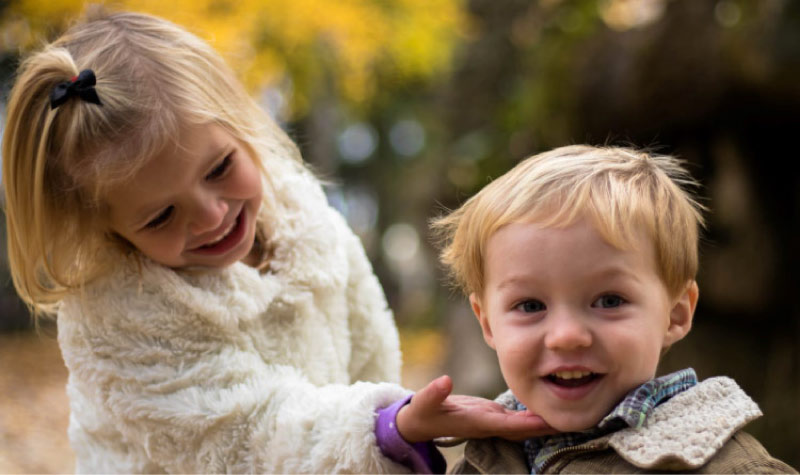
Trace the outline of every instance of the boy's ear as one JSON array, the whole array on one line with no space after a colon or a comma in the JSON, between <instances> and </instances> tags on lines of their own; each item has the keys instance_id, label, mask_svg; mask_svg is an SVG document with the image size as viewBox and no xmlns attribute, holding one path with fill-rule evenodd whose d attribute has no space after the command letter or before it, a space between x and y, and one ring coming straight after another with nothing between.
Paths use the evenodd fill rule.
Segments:
<instances>
[{"instance_id":1,"label":"boy's ear","mask_svg":"<svg viewBox=\"0 0 800 475\"><path fill-rule=\"evenodd\" d=\"M488 345L493 349L495 349L491 327L489 321L488 316L482 307L480 297L474 292L470 294L469 299L471 307L481 326L484 339Z\"/></svg>"},{"instance_id":2,"label":"boy's ear","mask_svg":"<svg viewBox=\"0 0 800 475\"><path fill-rule=\"evenodd\" d=\"M699 296L699 289L696 281L692 280L674 302L670 314L669 326L665 336L664 347L668 347L685 337L691 329L693 317Z\"/></svg>"}]
</instances>

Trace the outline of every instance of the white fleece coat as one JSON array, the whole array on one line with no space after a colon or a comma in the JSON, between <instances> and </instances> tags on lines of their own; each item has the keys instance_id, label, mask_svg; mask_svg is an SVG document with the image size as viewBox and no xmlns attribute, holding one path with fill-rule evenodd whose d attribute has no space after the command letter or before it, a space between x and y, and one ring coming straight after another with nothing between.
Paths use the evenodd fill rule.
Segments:
<instances>
[{"instance_id":1,"label":"white fleece coat","mask_svg":"<svg viewBox=\"0 0 800 475\"><path fill-rule=\"evenodd\" d=\"M306 173L284 173L273 185L275 198L266 231L274 249L269 271L263 274L241 263L210 272L176 272L142 258L142 266L124 258L113 274L86 287L84 296L65 299L58 314L59 342L70 374L67 389L71 404L70 439L77 457L77 472L180 472L184 473L261 472L369 472L406 471L381 454L374 437L375 409L387 405L409 393L398 385L401 360L397 332L383 293L360 244L340 215L328 206L318 182Z\"/></svg>"}]
</instances>

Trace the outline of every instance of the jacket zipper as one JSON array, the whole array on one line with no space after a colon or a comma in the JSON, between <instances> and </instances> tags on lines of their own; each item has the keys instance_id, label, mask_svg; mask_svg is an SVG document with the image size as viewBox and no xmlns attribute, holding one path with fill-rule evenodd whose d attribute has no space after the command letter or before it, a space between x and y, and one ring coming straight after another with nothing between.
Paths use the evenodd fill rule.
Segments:
<instances>
[{"instance_id":1,"label":"jacket zipper","mask_svg":"<svg viewBox=\"0 0 800 475\"><path fill-rule=\"evenodd\" d=\"M566 453L571 453L589 452L602 450L607 446L603 444L595 444L587 443L580 445L562 448L557 450L547 458L539 473L547 473L547 469L562 455Z\"/></svg>"}]
</instances>

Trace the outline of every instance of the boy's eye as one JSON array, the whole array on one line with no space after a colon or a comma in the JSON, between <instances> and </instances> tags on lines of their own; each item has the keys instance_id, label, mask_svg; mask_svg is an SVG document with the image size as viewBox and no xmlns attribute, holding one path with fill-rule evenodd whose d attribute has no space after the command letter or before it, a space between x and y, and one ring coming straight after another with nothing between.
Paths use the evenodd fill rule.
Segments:
<instances>
[{"instance_id":1,"label":"boy's eye","mask_svg":"<svg viewBox=\"0 0 800 475\"><path fill-rule=\"evenodd\" d=\"M209 173L206 177L207 180L212 180L220 177L225 174L229 167L231 162L231 156L230 154L224 158L222 162Z\"/></svg>"},{"instance_id":2,"label":"boy's eye","mask_svg":"<svg viewBox=\"0 0 800 475\"><path fill-rule=\"evenodd\" d=\"M603 295L593 302L592 306L602 308L615 308L620 306L624 304L625 300L621 297L617 295L611 294Z\"/></svg>"},{"instance_id":3,"label":"boy's eye","mask_svg":"<svg viewBox=\"0 0 800 475\"><path fill-rule=\"evenodd\" d=\"M165 223L169 219L172 214L174 207L170 205L166 208L157 216L152 220L145 225L145 227L151 229L155 229L159 227Z\"/></svg>"},{"instance_id":4,"label":"boy's eye","mask_svg":"<svg viewBox=\"0 0 800 475\"><path fill-rule=\"evenodd\" d=\"M542 311L546 309L546 307L541 301L535 300L526 300L516 305L515 309L527 313L532 313Z\"/></svg>"}]
</instances>

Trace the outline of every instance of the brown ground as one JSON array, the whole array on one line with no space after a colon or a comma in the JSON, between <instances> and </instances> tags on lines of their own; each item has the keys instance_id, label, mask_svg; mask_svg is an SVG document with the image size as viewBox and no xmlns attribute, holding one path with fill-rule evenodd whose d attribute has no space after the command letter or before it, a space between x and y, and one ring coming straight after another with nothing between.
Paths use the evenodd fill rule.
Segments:
<instances>
[{"instance_id":1,"label":"brown ground","mask_svg":"<svg viewBox=\"0 0 800 475\"><path fill-rule=\"evenodd\" d=\"M55 338L30 332L0 333L0 473L68 473L74 471L74 457L66 436L69 414L65 389L67 374Z\"/></svg>"}]
</instances>

